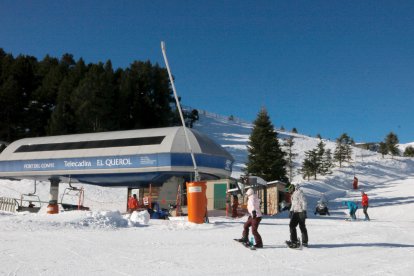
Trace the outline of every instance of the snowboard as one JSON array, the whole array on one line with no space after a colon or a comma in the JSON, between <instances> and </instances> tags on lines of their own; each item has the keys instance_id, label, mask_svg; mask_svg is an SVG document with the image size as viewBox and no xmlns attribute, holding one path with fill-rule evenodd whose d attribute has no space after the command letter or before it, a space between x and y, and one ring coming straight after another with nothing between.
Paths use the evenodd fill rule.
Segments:
<instances>
[{"instance_id":1,"label":"snowboard","mask_svg":"<svg viewBox=\"0 0 414 276\"><path fill-rule=\"evenodd\" d=\"M251 246L250 242L241 242L237 239L235 239L233 240L241 244L247 248L249 248L251 250L256 250L256 249L252 244Z\"/></svg>"},{"instance_id":2,"label":"snowboard","mask_svg":"<svg viewBox=\"0 0 414 276\"><path fill-rule=\"evenodd\" d=\"M289 241L285 241L287 248L293 249L296 250L302 250L303 248L300 242L300 240L298 241L300 245L299 247L291 247L291 242Z\"/></svg>"}]
</instances>

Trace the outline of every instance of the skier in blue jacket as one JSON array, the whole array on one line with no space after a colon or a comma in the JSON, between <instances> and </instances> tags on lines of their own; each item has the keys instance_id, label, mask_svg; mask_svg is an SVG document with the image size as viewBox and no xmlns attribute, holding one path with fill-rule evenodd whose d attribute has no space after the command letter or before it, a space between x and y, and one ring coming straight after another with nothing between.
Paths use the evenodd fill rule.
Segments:
<instances>
[{"instance_id":1,"label":"skier in blue jacket","mask_svg":"<svg viewBox=\"0 0 414 276\"><path fill-rule=\"evenodd\" d=\"M345 201L344 200L343 205L347 205L349 210L349 215L350 213L351 220L356 220L356 216L355 214L358 208L358 205L353 201Z\"/></svg>"}]
</instances>

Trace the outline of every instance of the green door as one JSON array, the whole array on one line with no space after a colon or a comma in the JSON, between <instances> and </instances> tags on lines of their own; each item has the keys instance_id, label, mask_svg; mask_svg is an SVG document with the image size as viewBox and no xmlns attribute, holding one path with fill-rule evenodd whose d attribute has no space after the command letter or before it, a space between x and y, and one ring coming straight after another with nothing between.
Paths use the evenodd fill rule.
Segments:
<instances>
[{"instance_id":1,"label":"green door","mask_svg":"<svg viewBox=\"0 0 414 276\"><path fill-rule=\"evenodd\" d=\"M225 209L226 207L226 196L227 184L225 183L217 183L219 184L214 184L214 209Z\"/></svg>"}]
</instances>

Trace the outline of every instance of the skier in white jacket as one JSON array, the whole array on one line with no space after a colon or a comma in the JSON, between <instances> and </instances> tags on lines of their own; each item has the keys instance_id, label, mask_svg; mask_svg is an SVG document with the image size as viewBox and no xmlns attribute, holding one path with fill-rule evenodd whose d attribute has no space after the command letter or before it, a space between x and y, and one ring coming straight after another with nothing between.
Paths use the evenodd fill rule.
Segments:
<instances>
[{"instance_id":1,"label":"skier in white jacket","mask_svg":"<svg viewBox=\"0 0 414 276\"><path fill-rule=\"evenodd\" d=\"M257 230L262 218L262 214L260 210L260 201L256 194L254 193L253 189L249 188L246 193L248 197L247 207L249 214L248 219L244 225L242 236L242 238L238 240L241 242L248 243L249 229L251 225L252 229L252 233L254 237L255 241L255 245L249 245L258 248L263 248L263 244L261 236Z\"/></svg>"},{"instance_id":2,"label":"skier in white jacket","mask_svg":"<svg viewBox=\"0 0 414 276\"><path fill-rule=\"evenodd\" d=\"M288 188L289 193L293 193L291 199L291 205L289 217L290 217L290 221L289 225L290 229L290 241L287 241L288 246L292 248L296 248L300 246L300 244L297 237L297 233L296 228L298 224L301 231L302 237L302 245L306 247L308 246L308 235L306 226L305 222L307 217L307 202L303 192L298 186L296 188L292 183Z\"/></svg>"}]
</instances>

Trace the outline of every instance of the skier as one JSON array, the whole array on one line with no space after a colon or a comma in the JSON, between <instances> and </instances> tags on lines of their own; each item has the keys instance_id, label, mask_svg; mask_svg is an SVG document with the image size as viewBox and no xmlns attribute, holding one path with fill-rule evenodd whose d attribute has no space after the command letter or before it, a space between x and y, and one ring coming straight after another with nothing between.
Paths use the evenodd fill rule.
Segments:
<instances>
[{"instance_id":1,"label":"skier","mask_svg":"<svg viewBox=\"0 0 414 276\"><path fill-rule=\"evenodd\" d=\"M320 199L317 202L316 208L314 213L315 215L317 214L322 215L326 215L326 214L330 216L330 214L328 208L328 201L325 196L323 192Z\"/></svg>"},{"instance_id":2,"label":"skier","mask_svg":"<svg viewBox=\"0 0 414 276\"><path fill-rule=\"evenodd\" d=\"M305 224L307 216L307 201L302 190L297 186L295 190L295 185L291 184L288 188L288 192L292 194L291 201L291 206L289 215L290 219L289 227L290 229L290 241L286 241L288 247L292 248L296 248L300 247L300 242L298 241L296 228L298 224L301 232L302 238L302 246L308 247L308 236L307 229Z\"/></svg>"},{"instance_id":3,"label":"skier","mask_svg":"<svg viewBox=\"0 0 414 276\"><path fill-rule=\"evenodd\" d=\"M356 220L356 216L355 214L358 208L358 205L353 201L345 201L344 200L343 205L347 205L349 210L349 215L350 213L351 220Z\"/></svg>"},{"instance_id":4,"label":"skier","mask_svg":"<svg viewBox=\"0 0 414 276\"><path fill-rule=\"evenodd\" d=\"M355 175L354 177L353 182L353 189L356 189L354 190L358 189L358 179Z\"/></svg>"},{"instance_id":5,"label":"skier","mask_svg":"<svg viewBox=\"0 0 414 276\"><path fill-rule=\"evenodd\" d=\"M139 206L136 194L133 194L128 200L128 209L129 213L131 213L136 210L137 210Z\"/></svg>"},{"instance_id":6,"label":"skier","mask_svg":"<svg viewBox=\"0 0 414 276\"><path fill-rule=\"evenodd\" d=\"M252 226L252 233L254 237L256 244L254 245L251 244L249 245L255 249L258 248L263 248L263 244L261 236L257 230L262 218L262 214L260 210L260 204L259 200L257 196L254 192L252 188L249 188L246 193L247 197L248 195L247 209L249 213L249 217L244 225L243 233L242 234L242 238L237 241L249 244L248 235L249 237L249 227Z\"/></svg>"},{"instance_id":7,"label":"skier","mask_svg":"<svg viewBox=\"0 0 414 276\"><path fill-rule=\"evenodd\" d=\"M368 221L370 220L369 216L367 212L368 207L369 203L368 205L369 200L367 194L363 191L361 191L362 200L361 203L363 210L363 212L365 216L365 220Z\"/></svg>"}]
</instances>

